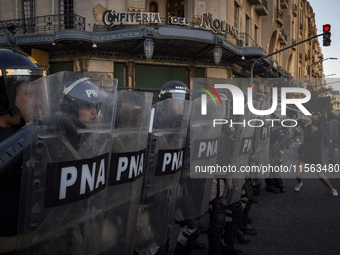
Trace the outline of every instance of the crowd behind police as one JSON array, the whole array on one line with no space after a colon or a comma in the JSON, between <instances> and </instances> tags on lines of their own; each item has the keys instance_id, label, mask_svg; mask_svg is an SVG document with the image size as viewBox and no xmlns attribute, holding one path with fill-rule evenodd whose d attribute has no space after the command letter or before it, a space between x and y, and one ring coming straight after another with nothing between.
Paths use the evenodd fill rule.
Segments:
<instances>
[{"instance_id":1,"label":"crowd behind police","mask_svg":"<svg viewBox=\"0 0 340 255\"><path fill-rule=\"evenodd\" d=\"M244 253L235 248L235 241L246 243L250 241L248 236L257 234L257 230L249 225L252 221L250 215L252 205L257 202L256 198L263 187L259 181L249 175L242 178L230 176L226 178L214 178L211 183L210 202L202 207L209 211L210 217L209 226L202 226L200 220L204 213L200 210L191 217L177 217L175 211L185 210L188 208L170 208L169 228L163 230L169 234L172 225L179 224L180 228L177 242L174 248L174 254L191 254L194 249L204 249L204 245L200 243L198 238L200 234L204 233L208 235L209 244L206 248L209 254L235 254L240 255ZM26 126L29 118L37 112L38 107L43 107L40 98L31 99L32 95L28 89L29 82L42 77L43 72L25 53L10 49L0 49L0 140L2 145ZM0 254L14 254L21 234L17 232L18 226L21 179L22 174L21 169L22 159L18 158L12 165L1 168L0 183ZM329 156L329 163L338 163L337 159L339 144L339 120L331 113L324 115L314 111L311 121L299 120L299 124L303 130L303 145L299 151L300 164L309 163L322 163L322 151L326 146ZM79 103L76 114L66 109L64 113L67 117L64 124L69 132L69 137L77 151L81 145L76 134L78 128L86 128L86 124L96 122L98 100ZM188 87L181 82L173 81L164 85L159 96L159 101L170 99L189 100L190 95ZM271 134L271 160L278 164L282 164L281 153L288 141L288 135L279 127L273 127ZM228 154L225 159L230 162L234 148L237 132L224 125L220 134L227 147L222 150ZM165 243L156 243L152 241L143 246L143 250L134 249L135 254L165 254L169 247L168 239ZM186 176L182 172L177 188L183 196L187 192L184 204L190 205L190 193L200 184L194 180L184 181ZM266 186L268 191L276 193L286 191L282 179L278 175L266 178ZM77 91L73 89L73 97L66 98L72 89L85 80L81 80L70 86L64 94L67 104L73 104L77 95ZM337 192L332 186L326 176L318 175L319 179L330 189L332 196L338 196ZM296 192L302 188L301 172L296 175L297 181ZM175 128L182 125L181 120L171 120ZM153 232L154 225L144 224L149 231ZM90 90L98 90L94 84L87 84ZM71 251L65 251L65 254L78 254ZM152 222L153 215L149 215L148 221ZM152 234L147 239L156 238ZM146 219L140 218L138 223ZM144 189L149 184L144 183ZM34 105L27 105L33 101ZM124 225L116 225L124 228Z\"/></svg>"}]
</instances>

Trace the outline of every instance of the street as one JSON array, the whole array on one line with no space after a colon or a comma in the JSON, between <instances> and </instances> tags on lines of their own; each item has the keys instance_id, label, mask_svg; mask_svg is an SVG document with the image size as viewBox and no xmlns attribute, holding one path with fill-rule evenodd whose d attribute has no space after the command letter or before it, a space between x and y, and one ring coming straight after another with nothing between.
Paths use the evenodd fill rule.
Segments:
<instances>
[{"instance_id":1,"label":"street","mask_svg":"<svg viewBox=\"0 0 340 255\"><path fill-rule=\"evenodd\" d=\"M260 203L253 204L249 214L253 221L251 226L257 229L258 233L256 236L250 236L250 242L246 244L241 244L236 241L236 248L243 251L248 255L316 255L320 254L327 255L336 255L340 254L340 237L339 233L340 225L340 197L332 197L330 192L315 175L316 179L303 179L303 185L300 192L293 191L296 184L295 179L285 179L284 182L286 188L286 192L276 194L268 192L264 189L257 198ZM192 255L199 255L208 254L208 238L206 234L201 234L199 240L207 245L205 250L195 250ZM170 244L168 254L172 254L174 248L176 235L178 231L177 225L174 229ZM340 190L340 179L329 179L335 189ZM202 223L206 228L208 225L209 217L206 213L202 219Z\"/></svg>"}]
</instances>

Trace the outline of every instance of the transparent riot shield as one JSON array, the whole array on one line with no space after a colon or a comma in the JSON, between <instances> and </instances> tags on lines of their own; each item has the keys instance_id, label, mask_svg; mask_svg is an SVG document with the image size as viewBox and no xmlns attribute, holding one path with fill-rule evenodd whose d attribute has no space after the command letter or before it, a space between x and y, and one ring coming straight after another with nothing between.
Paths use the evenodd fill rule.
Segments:
<instances>
[{"instance_id":1,"label":"transparent riot shield","mask_svg":"<svg viewBox=\"0 0 340 255\"><path fill-rule=\"evenodd\" d=\"M142 183L146 168L146 158L150 115L151 111L152 97L152 93L147 93L127 91L119 91L117 94L117 112L115 120L115 127L112 136L111 165L109 173L108 190L105 219L102 238L101 249L101 254L132 254L135 235L138 210L140 203L142 191Z\"/></svg>"},{"instance_id":2,"label":"transparent riot shield","mask_svg":"<svg viewBox=\"0 0 340 255\"><path fill-rule=\"evenodd\" d=\"M244 171L241 171L241 169L249 165L249 158L252 152L253 135L254 135L255 128L249 125L248 120L255 118L254 114L249 111L247 103L243 106L245 110L244 115L231 115L229 121L229 127L231 131L233 143L231 153L230 167L228 173L225 190L222 196L222 203L227 204L231 204L239 201L245 180L245 178L252 177ZM258 108L258 102L255 100L253 100L253 105Z\"/></svg>"},{"instance_id":3,"label":"transparent riot shield","mask_svg":"<svg viewBox=\"0 0 340 255\"><path fill-rule=\"evenodd\" d=\"M222 196L222 200L221 200L223 204L228 205L232 204L239 201L240 199L242 190L245 182L245 178L240 178L239 174L238 176L237 174L235 178L234 173L230 174L226 180L226 182L225 189Z\"/></svg>"},{"instance_id":4,"label":"transparent riot shield","mask_svg":"<svg viewBox=\"0 0 340 255\"><path fill-rule=\"evenodd\" d=\"M246 111L244 115L236 115L232 116L230 123L232 123L232 128L234 129L235 137L235 146L233 152L232 160L231 164L238 169L242 166L248 165L249 160L249 156L251 152L252 148L252 142L255 128L248 125L248 120L253 119L253 114L247 111L248 108L246 104L245 107Z\"/></svg>"},{"instance_id":5,"label":"transparent riot shield","mask_svg":"<svg viewBox=\"0 0 340 255\"><path fill-rule=\"evenodd\" d=\"M176 196L184 161L184 156L190 109L190 101L181 99L170 98L159 102L155 104L154 119L152 133L150 139L150 150L148 155L148 159L146 173L144 180L142 200L137 225L137 233L135 249L139 253L149 250L156 249L167 242L169 235L169 226L173 216L176 200Z\"/></svg>"},{"instance_id":6,"label":"transparent riot shield","mask_svg":"<svg viewBox=\"0 0 340 255\"><path fill-rule=\"evenodd\" d=\"M295 142L292 141L296 131L301 127L294 127L294 122L297 123L295 119L298 119L301 112L294 109L288 108L286 116L281 115L280 111L276 111L273 115L279 120L271 126L270 133L270 146L271 156L270 160L273 165L279 165L282 163L280 150L283 151L286 144L289 140L290 144L291 144L296 146Z\"/></svg>"},{"instance_id":7,"label":"transparent riot shield","mask_svg":"<svg viewBox=\"0 0 340 255\"><path fill-rule=\"evenodd\" d=\"M182 175L176 210L176 220L181 221L196 218L203 215L208 210L210 198L212 181L215 173L206 172L207 167L216 166L222 125L213 125L214 119L221 119L225 117L226 106L224 101L222 106L216 107L213 100L207 100L207 113L202 115L201 111L202 103L201 93L198 91L194 91L191 109L190 122L190 134L188 142L185 165Z\"/></svg>"},{"instance_id":8,"label":"transparent riot shield","mask_svg":"<svg viewBox=\"0 0 340 255\"><path fill-rule=\"evenodd\" d=\"M268 166L270 163L270 126L271 128L270 122L265 121L269 117L264 115L256 117L264 125L260 125L254 128L253 144L252 145L253 150L250 161L252 165L258 166L263 165ZM262 110L269 109L269 98L266 96L257 94L257 109ZM268 172L258 172L256 173L252 173L251 178L257 179L258 182L260 178L264 180L264 179L268 177ZM262 186L264 185L264 181L262 181Z\"/></svg>"},{"instance_id":9,"label":"transparent riot shield","mask_svg":"<svg viewBox=\"0 0 340 255\"><path fill-rule=\"evenodd\" d=\"M26 146L24 156L23 177L21 192L22 196L20 212L19 233L21 237L17 244L18 254L99 254L106 195L107 175L109 164L109 154L111 147L110 133L113 127L115 93L110 95L100 90L91 79L72 72L61 72L40 79L32 83L32 87L39 86L41 95L41 109L31 121L31 135L25 139ZM117 85L117 80L110 80L114 92Z\"/></svg>"}]
</instances>

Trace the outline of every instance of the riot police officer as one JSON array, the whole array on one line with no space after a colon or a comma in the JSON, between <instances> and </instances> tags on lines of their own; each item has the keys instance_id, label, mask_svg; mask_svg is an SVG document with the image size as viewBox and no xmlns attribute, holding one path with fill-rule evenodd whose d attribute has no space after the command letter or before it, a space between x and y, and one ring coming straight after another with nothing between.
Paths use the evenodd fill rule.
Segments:
<instances>
[{"instance_id":1,"label":"riot police officer","mask_svg":"<svg viewBox=\"0 0 340 255\"><path fill-rule=\"evenodd\" d=\"M42 88L41 92L43 103L41 118L30 125L30 131L26 138L21 189L21 206L19 216L19 230L21 237L17 243L17 249L23 254L99 254L101 233L104 215L106 191L106 175L109 165L109 158L108 153L111 147L111 130L113 123L114 98L105 100L101 103L102 96L99 89L91 79L74 72L58 72L33 82L33 84L40 84ZM105 117L98 114L97 120L97 113L105 113Z\"/></svg>"},{"instance_id":2,"label":"riot police officer","mask_svg":"<svg viewBox=\"0 0 340 255\"><path fill-rule=\"evenodd\" d=\"M65 86L63 93L64 97L61 106L61 112L57 114L57 118L53 115L54 120L61 122L66 134L68 139L77 150L81 147L80 140L81 136L77 134L77 128L84 128L88 125L96 123L97 119L97 109L100 105L99 96L99 90L97 86L88 77L84 77L76 80L70 84Z\"/></svg>"},{"instance_id":3,"label":"riot police officer","mask_svg":"<svg viewBox=\"0 0 340 255\"><path fill-rule=\"evenodd\" d=\"M87 124L95 123L97 118L97 107L99 103L99 91L96 85L92 83L88 77L84 77L75 81L71 85L64 89L64 96L65 94L63 105L63 112L66 113L71 114L79 119L82 123Z\"/></svg>"},{"instance_id":4,"label":"riot police officer","mask_svg":"<svg viewBox=\"0 0 340 255\"><path fill-rule=\"evenodd\" d=\"M168 248L169 230L170 221L173 217L173 212L175 208L176 196L183 167L183 157L185 149L187 131L189 120L190 93L188 87L183 83L179 81L169 81L163 85L159 94L159 101L154 106L155 111L153 124L153 128L150 140L150 146L147 169L144 179L144 187L142 197L142 202L140 208L140 214L138 218L138 228L135 249L136 253L141 254L165 254ZM169 162L170 157L174 160L175 164Z\"/></svg>"},{"instance_id":5,"label":"riot police officer","mask_svg":"<svg viewBox=\"0 0 340 255\"><path fill-rule=\"evenodd\" d=\"M43 76L43 70L37 66L34 59L22 52L11 49L0 49L0 135L1 147L0 154L1 158L0 179L0 203L2 207L0 214L0 254L10 254L14 253L16 242L20 195L21 175L22 153L22 140L25 134L22 128L26 125L26 121L32 118L34 114L40 113L38 107L41 107L41 102L38 98L31 100L36 105L27 105L29 97L36 96L35 92L29 89L28 83ZM8 150L16 152L9 157L6 153Z\"/></svg>"},{"instance_id":6,"label":"riot police officer","mask_svg":"<svg viewBox=\"0 0 340 255\"><path fill-rule=\"evenodd\" d=\"M150 117L153 93L126 90L122 90L117 93L117 101L114 128L112 135L111 161L108 176L108 186L102 237L101 240L101 255L118 254L125 255L129 255L133 254L135 239L136 224L140 202L140 196L142 192L143 176L145 175L149 125L150 121ZM128 169L134 169L133 171Z\"/></svg>"},{"instance_id":7,"label":"riot police officer","mask_svg":"<svg viewBox=\"0 0 340 255\"><path fill-rule=\"evenodd\" d=\"M190 100L190 92L188 86L183 83L179 81L170 81L164 84L162 87L158 97L159 98L159 102L161 102L169 98L176 99ZM182 121L183 121L182 117L183 105L179 104L171 104L171 109L167 109L172 111L170 111L166 112L168 113L160 115L164 118L166 118L165 122L161 121L157 122L158 127L156 128L160 128L160 124L161 125L166 123L168 126L171 122L173 127L178 127L182 125Z\"/></svg>"}]
</instances>

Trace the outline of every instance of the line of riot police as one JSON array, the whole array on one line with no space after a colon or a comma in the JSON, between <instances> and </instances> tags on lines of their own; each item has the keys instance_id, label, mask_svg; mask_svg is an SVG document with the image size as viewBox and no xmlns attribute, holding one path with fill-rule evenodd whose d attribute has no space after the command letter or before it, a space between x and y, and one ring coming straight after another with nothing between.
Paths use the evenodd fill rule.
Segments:
<instances>
[{"instance_id":1,"label":"line of riot police","mask_svg":"<svg viewBox=\"0 0 340 255\"><path fill-rule=\"evenodd\" d=\"M181 226L174 254L190 254L197 243L201 228L200 217L210 209L209 238L209 254L237 254L233 244L242 220L241 193L248 179L251 185L260 185L262 176L246 176L242 174L210 176L194 174L195 165L233 164L237 166L270 162L269 126L258 127L232 128L226 125L213 127L212 120L226 118L240 121L255 117L248 113L242 116L232 116L230 109L230 99L227 93L215 94L215 99L222 97L221 107L216 107L213 99L208 101L206 115L201 115L201 93L195 89L192 93L183 82L170 81L161 88L158 102L152 105L152 93L117 90L117 80L103 77L99 81L73 72L64 72L43 76L41 70L25 56L11 50L0 50L0 53L18 61L10 67L10 62L1 66L1 90L2 96L1 111L1 199L2 213L1 217L0 254L165 254L168 248L171 226L176 223ZM268 98L260 95L255 99L258 107L266 110ZM21 86L25 89L25 102L20 101ZM106 91L96 84L103 84L111 90ZM211 150L202 153L203 144ZM244 146L245 141L253 146ZM4 123L14 123L10 127ZM17 203L10 202L13 198Z\"/></svg>"}]
</instances>

